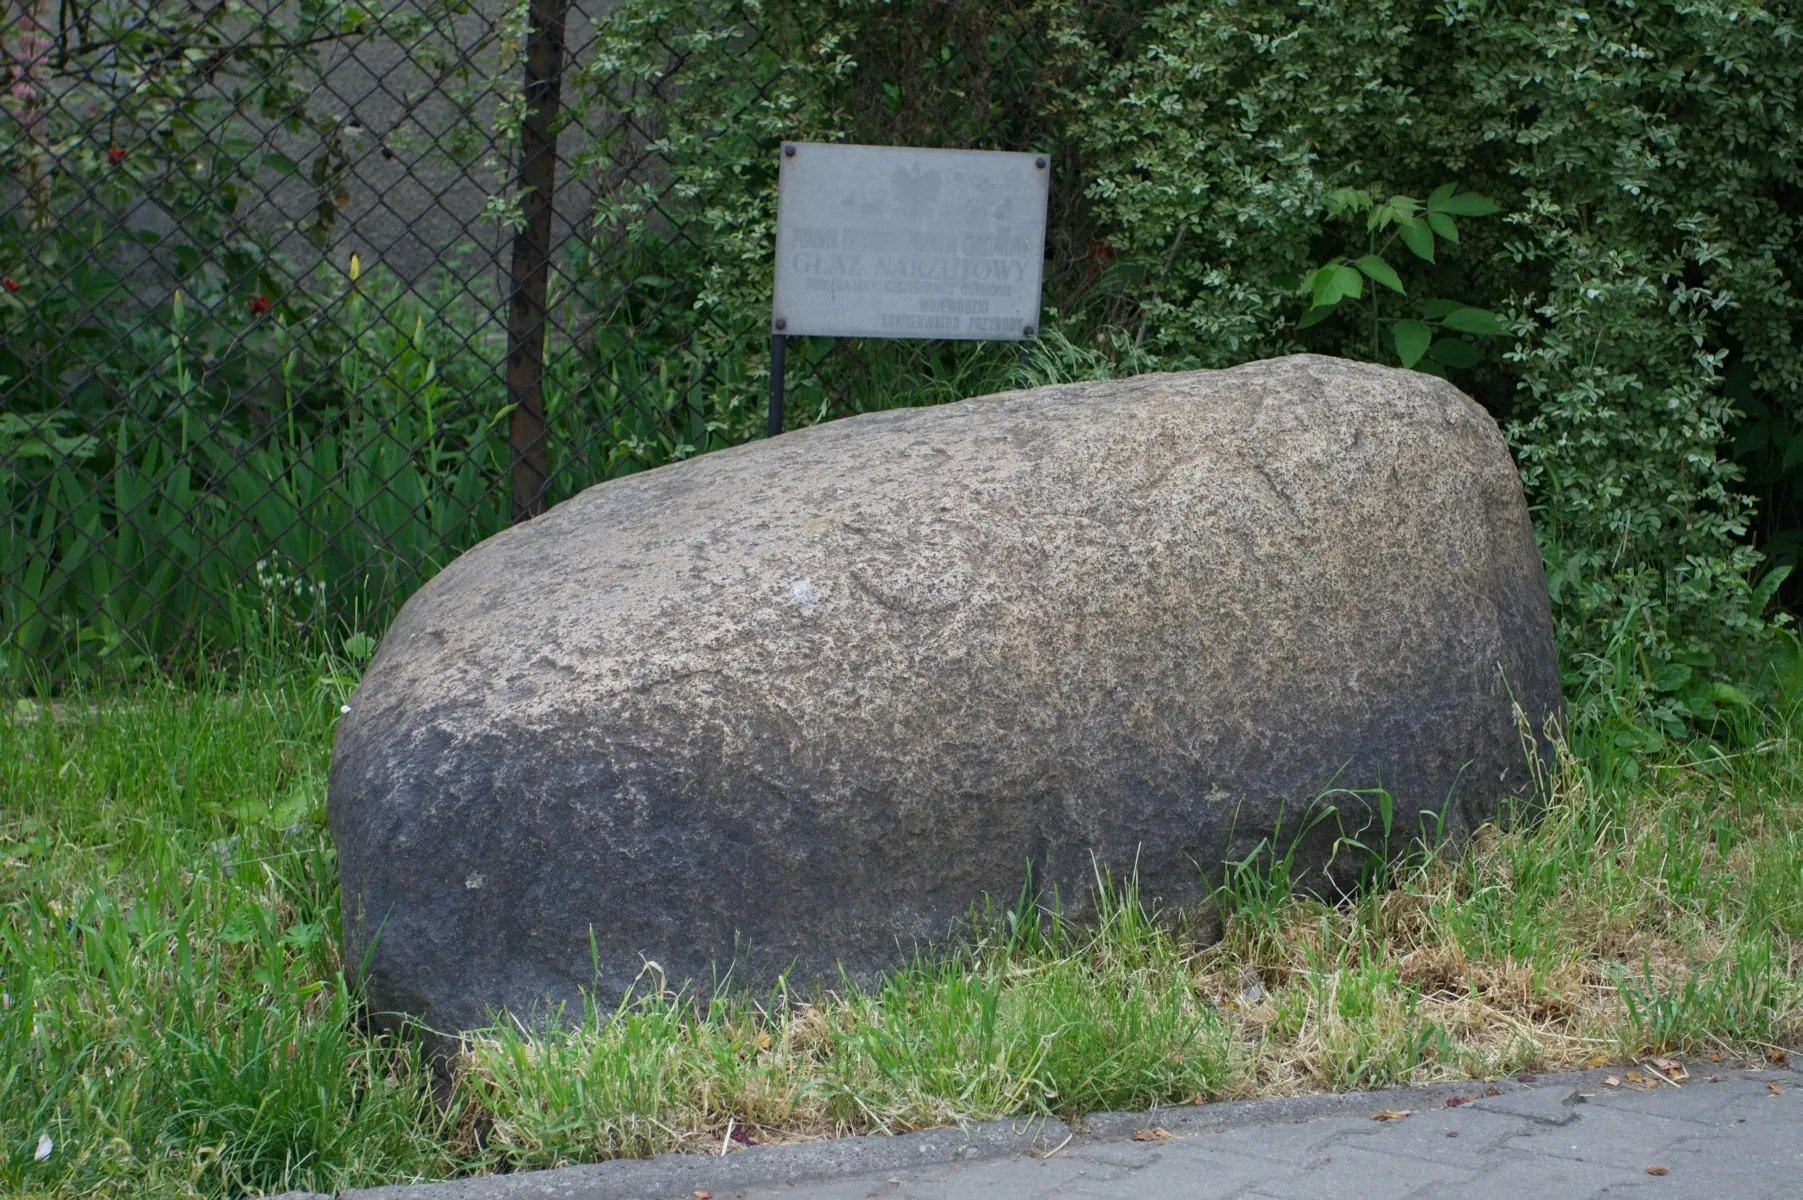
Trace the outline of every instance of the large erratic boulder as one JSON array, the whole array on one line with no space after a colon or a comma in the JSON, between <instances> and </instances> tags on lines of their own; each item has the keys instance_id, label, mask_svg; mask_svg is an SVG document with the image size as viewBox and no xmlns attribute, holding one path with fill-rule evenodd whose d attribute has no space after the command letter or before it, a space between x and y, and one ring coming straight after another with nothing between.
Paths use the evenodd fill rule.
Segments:
<instances>
[{"instance_id":1,"label":"large erratic boulder","mask_svg":"<svg viewBox=\"0 0 1803 1200\"><path fill-rule=\"evenodd\" d=\"M975 904L1013 902L1028 876L1078 914L1091 902L1097 864L1170 911L1203 903L1222 863L1297 832L1327 802L1338 811L1303 840L1304 866L1321 867L1342 834L1373 843L1377 785L1393 796L1392 834L1466 833L1531 783L1514 705L1539 729L1561 706L1543 571L1511 455L1491 417L1450 385L1421 374L1306 355L1223 370L1054 387L845 419L596 486L459 557L403 607L338 727L328 811L341 865L345 947L375 1011L416 1014L441 1031L484 1025L498 1009L524 1016L592 988L606 1004L623 994L651 959L672 986L868 978L955 932Z\"/></svg>"}]
</instances>

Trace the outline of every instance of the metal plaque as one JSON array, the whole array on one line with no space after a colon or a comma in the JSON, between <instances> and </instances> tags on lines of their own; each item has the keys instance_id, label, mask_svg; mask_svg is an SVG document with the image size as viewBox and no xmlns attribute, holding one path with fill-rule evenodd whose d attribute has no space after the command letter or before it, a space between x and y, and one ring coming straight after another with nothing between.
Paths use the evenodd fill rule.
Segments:
<instances>
[{"instance_id":1,"label":"metal plaque","mask_svg":"<svg viewBox=\"0 0 1803 1200\"><path fill-rule=\"evenodd\" d=\"M1045 156L1021 153L786 142L781 150L772 330L793 336L1019 340L1032 337L1038 327L1050 168Z\"/></svg>"}]
</instances>

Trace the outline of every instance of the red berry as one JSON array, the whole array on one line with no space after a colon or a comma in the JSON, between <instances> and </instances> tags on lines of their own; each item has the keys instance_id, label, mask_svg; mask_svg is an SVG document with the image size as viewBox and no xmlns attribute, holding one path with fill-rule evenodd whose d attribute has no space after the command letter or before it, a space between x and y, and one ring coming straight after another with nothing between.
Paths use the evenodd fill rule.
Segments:
<instances>
[{"instance_id":1,"label":"red berry","mask_svg":"<svg viewBox=\"0 0 1803 1200\"><path fill-rule=\"evenodd\" d=\"M19 288L18 282L9 276L0 281L0 286L4 286L5 290L9 292L16 292Z\"/></svg>"},{"instance_id":2,"label":"red berry","mask_svg":"<svg viewBox=\"0 0 1803 1200\"><path fill-rule=\"evenodd\" d=\"M114 165L121 164L127 152L121 147L115 146L108 149L108 154L109 160Z\"/></svg>"},{"instance_id":3,"label":"red berry","mask_svg":"<svg viewBox=\"0 0 1803 1200\"><path fill-rule=\"evenodd\" d=\"M271 309L272 303L266 296L259 294L249 299L249 309L253 315L262 315Z\"/></svg>"}]
</instances>

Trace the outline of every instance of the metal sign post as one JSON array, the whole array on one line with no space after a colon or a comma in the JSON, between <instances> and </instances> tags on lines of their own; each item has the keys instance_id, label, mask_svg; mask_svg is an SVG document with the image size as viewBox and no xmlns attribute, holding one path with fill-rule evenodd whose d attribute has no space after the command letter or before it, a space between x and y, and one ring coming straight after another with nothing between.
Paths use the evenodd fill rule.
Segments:
<instances>
[{"instance_id":1,"label":"metal sign post","mask_svg":"<svg viewBox=\"0 0 1803 1200\"><path fill-rule=\"evenodd\" d=\"M789 142L781 147L771 341L771 379L768 436L782 431L786 341L794 336L1030 341L1038 328L1050 170L1047 156L1037 154Z\"/></svg>"},{"instance_id":2,"label":"metal sign post","mask_svg":"<svg viewBox=\"0 0 1803 1200\"><path fill-rule=\"evenodd\" d=\"M770 372L771 370L768 416L766 436L773 437L782 433L786 364L786 334L776 331L771 338Z\"/></svg>"}]
</instances>

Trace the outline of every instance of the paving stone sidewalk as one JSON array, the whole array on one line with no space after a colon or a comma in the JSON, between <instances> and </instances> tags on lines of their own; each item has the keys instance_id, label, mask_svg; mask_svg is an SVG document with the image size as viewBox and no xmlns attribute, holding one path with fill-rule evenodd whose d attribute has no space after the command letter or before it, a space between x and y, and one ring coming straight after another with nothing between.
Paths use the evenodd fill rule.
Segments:
<instances>
[{"instance_id":1,"label":"paving stone sidewalk","mask_svg":"<svg viewBox=\"0 0 1803 1200\"><path fill-rule=\"evenodd\" d=\"M1637 1087L1624 1068L1397 1091L1246 1102L1092 1116L1075 1130L1056 1121L1005 1123L903 1136L751 1149L720 1158L681 1155L440 1184L345 1193L344 1200L886 1200L1036 1200L1040 1197L1277 1200L1343 1195L1363 1200L1494 1197L1510 1200L1559 1200L1618 1196L1803 1200L1803 1072L1702 1064L1679 1087L1651 1078Z\"/></svg>"},{"instance_id":2,"label":"paving stone sidewalk","mask_svg":"<svg viewBox=\"0 0 1803 1200\"><path fill-rule=\"evenodd\" d=\"M1791 1073L1724 1073L1719 1083L1696 1082L1652 1091L1609 1089L1593 1078L1488 1097L1477 1087L1472 1102L1373 1121L1392 1101L1381 1094L1365 1097L1372 1112L1210 1131L1207 1108L1157 1117L1160 1126L1139 1135L1163 1140L1113 1139L1084 1141L1042 1158L1012 1159L808 1185L729 1193L744 1200L847 1200L865 1197L1008 1200L1049 1197L1317 1200L1321 1197L1552 1200L1615 1196L1803 1198L1803 1089L1793 1089Z\"/></svg>"}]
</instances>

